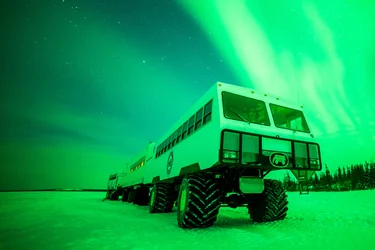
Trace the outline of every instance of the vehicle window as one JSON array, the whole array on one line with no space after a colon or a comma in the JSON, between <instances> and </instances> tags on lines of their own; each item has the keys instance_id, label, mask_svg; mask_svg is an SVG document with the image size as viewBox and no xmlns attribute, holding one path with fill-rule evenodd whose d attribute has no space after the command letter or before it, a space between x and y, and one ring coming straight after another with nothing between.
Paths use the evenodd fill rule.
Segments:
<instances>
[{"instance_id":1,"label":"vehicle window","mask_svg":"<svg viewBox=\"0 0 375 250\"><path fill-rule=\"evenodd\" d=\"M224 116L228 119L238 120L246 122L264 125L270 126L270 122L268 114L265 103L262 101L239 95L227 92L222 92Z\"/></svg>"},{"instance_id":2,"label":"vehicle window","mask_svg":"<svg viewBox=\"0 0 375 250\"><path fill-rule=\"evenodd\" d=\"M303 132L310 133L308 126L303 113L302 111L289 108L273 104L270 104L270 107L273 119L276 127L287 129Z\"/></svg>"},{"instance_id":3,"label":"vehicle window","mask_svg":"<svg viewBox=\"0 0 375 250\"><path fill-rule=\"evenodd\" d=\"M203 125L210 121L212 116L212 100L210 100L206 105L205 103L204 110Z\"/></svg>"},{"instance_id":4,"label":"vehicle window","mask_svg":"<svg viewBox=\"0 0 375 250\"><path fill-rule=\"evenodd\" d=\"M189 120L189 124L188 135L190 135L194 130L194 123L195 115L194 115L192 116L191 116Z\"/></svg>"},{"instance_id":5,"label":"vehicle window","mask_svg":"<svg viewBox=\"0 0 375 250\"><path fill-rule=\"evenodd\" d=\"M199 129L202 125L203 107L202 109L201 107L201 109L197 111L196 115L195 130Z\"/></svg>"}]
</instances>

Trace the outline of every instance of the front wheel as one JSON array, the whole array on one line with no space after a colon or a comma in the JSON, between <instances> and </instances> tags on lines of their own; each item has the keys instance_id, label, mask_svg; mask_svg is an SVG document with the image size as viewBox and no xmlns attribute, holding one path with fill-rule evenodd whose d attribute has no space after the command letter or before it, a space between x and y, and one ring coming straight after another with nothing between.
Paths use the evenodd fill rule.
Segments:
<instances>
[{"instance_id":1,"label":"front wheel","mask_svg":"<svg viewBox=\"0 0 375 250\"><path fill-rule=\"evenodd\" d=\"M173 210L173 206L176 199L176 192L173 184L165 183L158 183L153 186L151 192L149 206L149 212L152 213L161 213L170 212Z\"/></svg>"},{"instance_id":2,"label":"front wheel","mask_svg":"<svg viewBox=\"0 0 375 250\"><path fill-rule=\"evenodd\" d=\"M213 225L216 220L219 211L221 194L218 184L213 176L188 176L183 179L179 192L177 208L177 217L178 225L182 228L205 228Z\"/></svg>"},{"instance_id":3,"label":"front wheel","mask_svg":"<svg viewBox=\"0 0 375 250\"><path fill-rule=\"evenodd\" d=\"M282 185L280 181L265 179L264 184L265 188L262 194L258 195L254 198L254 202L249 206L249 213L253 221L258 222L269 222L278 220L282 220L286 217L288 208L288 204L287 197L285 190Z\"/></svg>"}]
</instances>

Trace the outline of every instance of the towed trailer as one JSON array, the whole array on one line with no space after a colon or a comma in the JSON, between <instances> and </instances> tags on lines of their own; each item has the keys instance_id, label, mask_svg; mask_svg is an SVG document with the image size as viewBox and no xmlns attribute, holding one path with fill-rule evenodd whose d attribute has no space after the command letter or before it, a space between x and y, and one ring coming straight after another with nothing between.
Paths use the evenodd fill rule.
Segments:
<instances>
[{"instance_id":1,"label":"towed trailer","mask_svg":"<svg viewBox=\"0 0 375 250\"><path fill-rule=\"evenodd\" d=\"M157 143L149 143L143 151L127 163L125 172L114 193L122 196L122 201L142 205L149 205L149 213L158 213L171 212L177 203L177 224L183 228L202 228L212 226L216 220L220 207L227 206L234 208L241 206L246 206L252 220L258 222L265 222L282 220L287 216L288 204L287 195L280 181L265 178L271 171L290 170L301 183L309 179L317 171L322 170L322 164L319 144L313 134L301 106L283 101L281 98L259 93L249 88L217 82L177 121Z\"/></svg>"},{"instance_id":2,"label":"towed trailer","mask_svg":"<svg viewBox=\"0 0 375 250\"><path fill-rule=\"evenodd\" d=\"M122 193L122 186L121 184L125 175L125 173L119 172L120 173L112 174L110 175L108 179L106 196L104 200L106 199L113 200L118 200L119 197Z\"/></svg>"}]
</instances>

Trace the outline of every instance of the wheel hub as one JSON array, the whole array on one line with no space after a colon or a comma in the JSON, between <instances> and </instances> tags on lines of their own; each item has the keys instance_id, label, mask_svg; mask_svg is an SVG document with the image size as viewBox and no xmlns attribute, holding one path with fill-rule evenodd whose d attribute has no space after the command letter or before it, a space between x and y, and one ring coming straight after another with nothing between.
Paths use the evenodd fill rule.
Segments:
<instances>
[{"instance_id":1,"label":"wheel hub","mask_svg":"<svg viewBox=\"0 0 375 250\"><path fill-rule=\"evenodd\" d=\"M153 189L151 193L151 196L150 200L151 206L153 206L155 202L155 189Z\"/></svg>"},{"instance_id":2,"label":"wheel hub","mask_svg":"<svg viewBox=\"0 0 375 250\"><path fill-rule=\"evenodd\" d=\"M179 210L182 212L184 210L186 206L186 202L187 194L186 188L183 188L183 189L181 193L181 197L179 203Z\"/></svg>"}]
</instances>

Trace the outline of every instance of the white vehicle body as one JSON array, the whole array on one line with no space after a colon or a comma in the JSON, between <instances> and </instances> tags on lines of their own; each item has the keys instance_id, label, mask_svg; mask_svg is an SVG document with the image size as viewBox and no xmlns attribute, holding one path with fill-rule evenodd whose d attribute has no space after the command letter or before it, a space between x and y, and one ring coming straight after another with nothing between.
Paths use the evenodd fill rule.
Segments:
<instances>
[{"instance_id":1,"label":"white vehicle body","mask_svg":"<svg viewBox=\"0 0 375 250\"><path fill-rule=\"evenodd\" d=\"M155 183L162 182L170 182L187 174L203 171L210 171L225 166L241 165L252 173L258 171L267 171L281 169L290 169L294 173L302 171L309 172L309 175L321 169L320 148L307 126L308 120L304 122L302 118L291 121L302 125L294 125L303 127L304 131L288 129L275 124L276 118L272 115L275 110L280 110L284 107L298 111L302 111L302 107L285 101L280 98L260 93L249 88L218 82L213 86L172 126L160 140L155 143L150 143L145 150L128 162L121 186L123 188L140 185L150 186ZM263 102L269 118L266 123L260 124L252 122L245 122L242 116L228 106L224 109L223 103L239 97L251 98L249 102L256 100ZM241 178L240 185L243 191L254 193L262 193L263 173L257 178ZM178 136L182 136L184 125L192 117L194 127L198 125L191 134L176 143ZM263 106L257 102L256 110L260 110ZM232 101L231 105L236 106L236 102ZM242 106L237 109L243 111ZM195 120L194 115L200 118ZM199 116L200 109L203 114ZM231 115L229 110L235 113ZM249 111L254 112L255 108Z\"/></svg>"},{"instance_id":2,"label":"white vehicle body","mask_svg":"<svg viewBox=\"0 0 375 250\"><path fill-rule=\"evenodd\" d=\"M120 173L112 174L109 177L107 186L108 188L108 190L115 190L122 186L123 186L122 183L126 174L121 172Z\"/></svg>"},{"instance_id":3,"label":"white vehicle body","mask_svg":"<svg viewBox=\"0 0 375 250\"><path fill-rule=\"evenodd\" d=\"M122 183L122 187L134 186L136 185L143 184L144 182L145 171L147 171L149 165L149 161L153 158L155 149L155 143L149 143L143 151L134 157L126 164L126 168L125 172L127 173Z\"/></svg>"}]
</instances>

